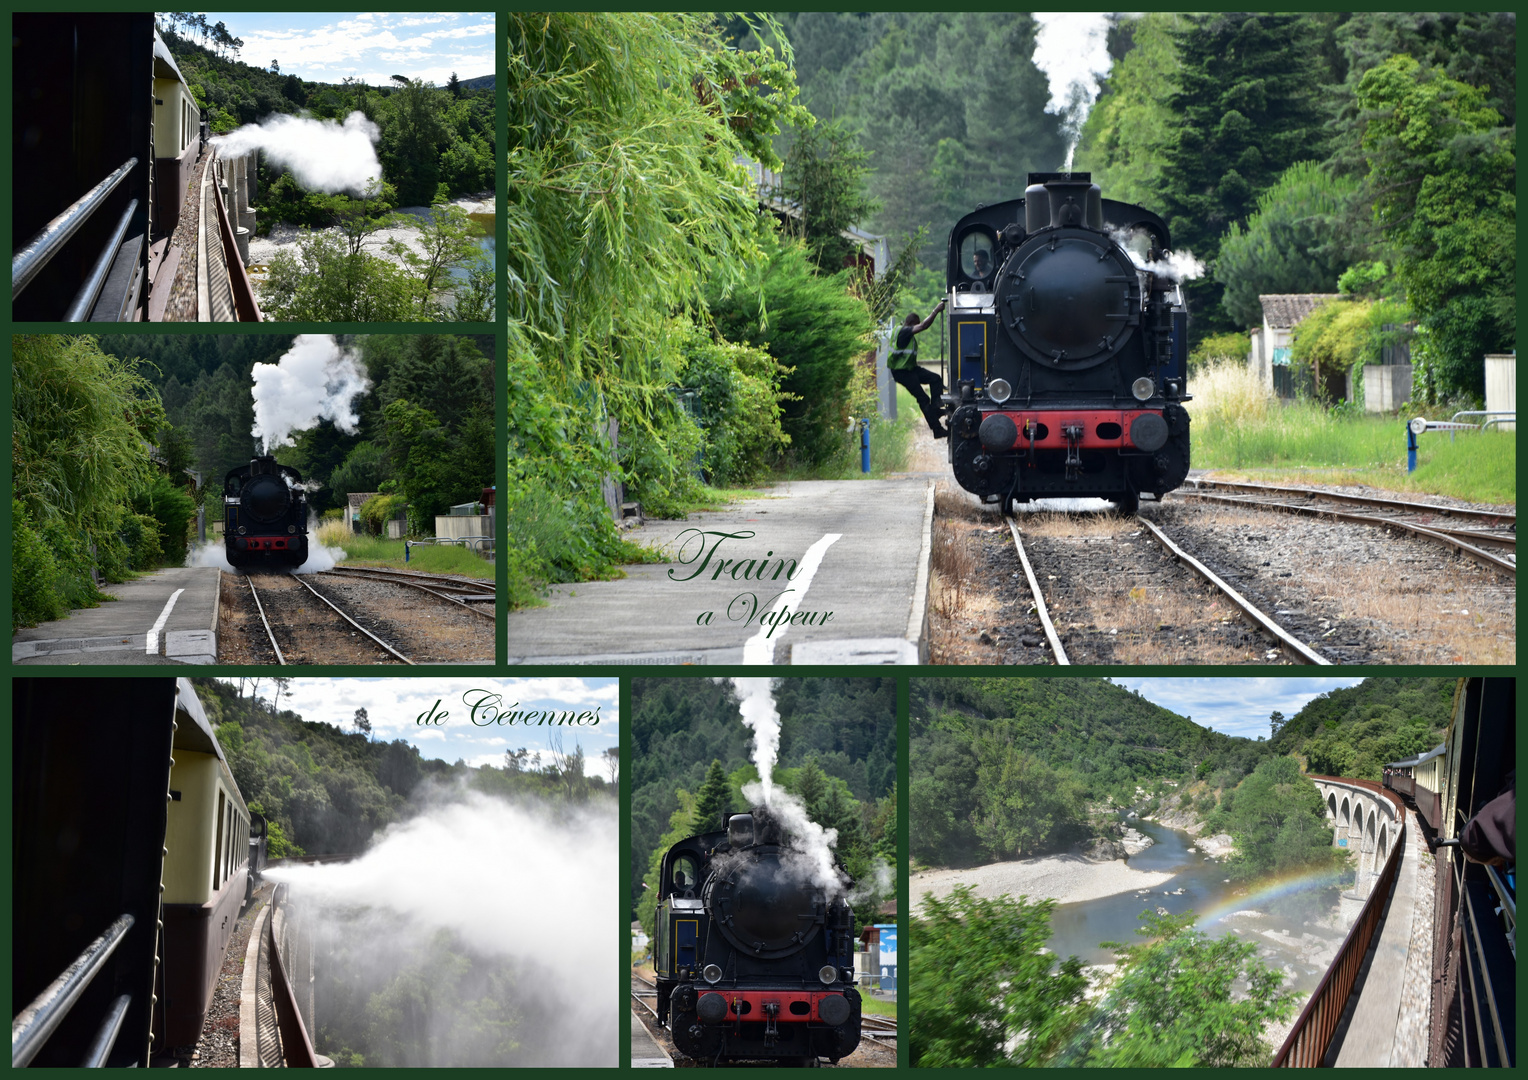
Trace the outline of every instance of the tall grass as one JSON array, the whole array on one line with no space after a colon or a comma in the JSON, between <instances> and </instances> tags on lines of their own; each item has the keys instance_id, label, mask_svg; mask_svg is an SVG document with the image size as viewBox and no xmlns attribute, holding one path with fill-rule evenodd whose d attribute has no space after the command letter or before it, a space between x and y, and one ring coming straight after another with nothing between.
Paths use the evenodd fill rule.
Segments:
<instances>
[{"instance_id":1,"label":"tall grass","mask_svg":"<svg viewBox=\"0 0 1528 1080\"><path fill-rule=\"evenodd\" d=\"M1278 402L1238 360L1227 360L1202 368L1191 378L1192 451L1194 467L1255 474L1262 479L1298 480L1310 483L1360 483L1395 491L1442 494L1473 501L1515 503L1515 439L1512 434L1493 431L1460 434L1451 442L1444 432L1421 435L1417 472L1407 474L1405 418L1415 414L1408 408L1399 416L1337 412L1310 401Z\"/></svg>"},{"instance_id":2,"label":"tall grass","mask_svg":"<svg viewBox=\"0 0 1528 1080\"><path fill-rule=\"evenodd\" d=\"M787 462L777 469L772 479L781 481L804 480L874 479L905 470L908 466L914 433L924 422L917 405L905 389L897 385L898 415L896 420L886 420L877 415L870 416L870 473L863 473L861 466L861 437L858 425L843 434L837 452L826 461L814 467L809 467Z\"/></svg>"},{"instance_id":3,"label":"tall grass","mask_svg":"<svg viewBox=\"0 0 1528 1080\"><path fill-rule=\"evenodd\" d=\"M353 534L344 522L323 522L313 535L316 541L331 549L342 549L346 555L342 562L349 565L403 568L422 572L452 574L487 580L495 576L494 564L459 545L412 545L405 564L405 541Z\"/></svg>"}]
</instances>

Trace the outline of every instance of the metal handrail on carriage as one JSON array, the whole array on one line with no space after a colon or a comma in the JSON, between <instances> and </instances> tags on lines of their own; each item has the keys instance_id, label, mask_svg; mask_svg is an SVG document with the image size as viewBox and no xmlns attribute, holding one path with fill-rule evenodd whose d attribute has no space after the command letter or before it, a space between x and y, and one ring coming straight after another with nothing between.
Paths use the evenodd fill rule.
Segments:
<instances>
[{"instance_id":1,"label":"metal handrail on carriage","mask_svg":"<svg viewBox=\"0 0 1528 1080\"><path fill-rule=\"evenodd\" d=\"M43 1047L134 925L135 919L131 914L122 914L97 938L53 982L13 1018L13 1068L25 1067ZM82 1065L86 1067L99 1067L112 1049L131 1001L131 996L124 994L115 999L102 1024Z\"/></svg>"},{"instance_id":2,"label":"metal handrail on carriage","mask_svg":"<svg viewBox=\"0 0 1528 1080\"><path fill-rule=\"evenodd\" d=\"M12 257L12 293L13 302L104 203L140 161L135 155L49 222L22 248ZM111 242L106 246L97 265L97 273L93 273L70 307L71 317L83 306L87 314L94 297L85 302L87 292L93 287L97 294L106 275L100 269L103 263L108 267L112 260L110 254L116 247L137 204L134 200Z\"/></svg>"}]
</instances>

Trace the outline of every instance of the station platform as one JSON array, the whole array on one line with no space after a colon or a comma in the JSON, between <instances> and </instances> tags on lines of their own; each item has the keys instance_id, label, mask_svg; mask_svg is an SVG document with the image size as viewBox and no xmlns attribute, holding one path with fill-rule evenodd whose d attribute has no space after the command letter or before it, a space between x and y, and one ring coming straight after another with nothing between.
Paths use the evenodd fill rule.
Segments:
<instances>
[{"instance_id":1,"label":"station platform","mask_svg":"<svg viewBox=\"0 0 1528 1080\"><path fill-rule=\"evenodd\" d=\"M221 570L210 567L165 568L135 580L107 586L106 591L117 599L104 602L97 607L72 611L67 618L20 630L13 636L12 663L17 665L130 664L211 664L216 662L218 606Z\"/></svg>"},{"instance_id":2,"label":"station platform","mask_svg":"<svg viewBox=\"0 0 1528 1080\"><path fill-rule=\"evenodd\" d=\"M632 1068L673 1068L672 1060L648 1031L634 1009L631 1016L630 1063Z\"/></svg>"},{"instance_id":3,"label":"station platform","mask_svg":"<svg viewBox=\"0 0 1528 1080\"><path fill-rule=\"evenodd\" d=\"M927 596L934 485L924 476L882 480L786 482L720 511L692 514L687 521L653 521L629 534L629 539L663 552L666 562L627 566L625 579L553 587L547 606L511 612L507 618L509 663L698 665L707 664L914 664L927 659Z\"/></svg>"}]
</instances>

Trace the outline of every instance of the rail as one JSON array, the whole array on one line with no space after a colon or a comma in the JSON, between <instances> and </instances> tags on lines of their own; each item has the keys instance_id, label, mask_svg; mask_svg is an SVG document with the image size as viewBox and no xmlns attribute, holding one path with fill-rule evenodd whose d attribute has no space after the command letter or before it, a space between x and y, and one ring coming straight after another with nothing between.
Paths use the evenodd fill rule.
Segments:
<instances>
[{"instance_id":1,"label":"rail","mask_svg":"<svg viewBox=\"0 0 1528 1080\"><path fill-rule=\"evenodd\" d=\"M13 1019L13 1068L24 1067L36 1056L123 940L136 921L131 914L122 914L97 938L62 973ZM96 1067L103 1061L113 1045L131 999L127 994L115 999L83 1065Z\"/></svg>"},{"instance_id":2,"label":"rail","mask_svg":"<svg viewBox=\"0 0 1528 1080\"><path fill-rule=\"evenodd\" d=\"M13 302L104 203L138 163L139 159L135 155L49 222L12 259L12 294ZM102 257L109 266L111 260L108 254L116 245L110 243Z\"/></svg>"},{"instance_id":3,"label":"rail","mask_svg":"<svg viewBox=\"0 0 1528 1080\"><path fill-rule=\"evenodd\" d=\"M1296 1020L1288 1036L1271 1063L1273 1067L1316 1067L1321 1065L1350 998L1358 975L1376 931L1382 922L1391 889L1396 879L1407 839L1404 807L1397 795L1374 782L1350 778L1313 775L1311 779L1339 782L1383 794L1396 808L1402 826L1397 839L1355 922L1337 952L1332 963Z\"/></svg>"}]
</instances>

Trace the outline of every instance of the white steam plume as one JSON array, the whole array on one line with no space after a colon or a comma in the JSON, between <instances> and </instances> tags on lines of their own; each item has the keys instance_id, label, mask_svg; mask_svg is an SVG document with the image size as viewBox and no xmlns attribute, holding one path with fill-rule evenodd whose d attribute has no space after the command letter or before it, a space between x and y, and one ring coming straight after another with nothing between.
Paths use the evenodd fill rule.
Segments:
<instances>
[{"instance_id":1,"label":"white steam plume","mask_svg":"<svg viewBox=\"0 0 1528 1080\"><path fill-rule=\"evenodd\" d=\"M780 865L797 880L805 881L824 891L829 901L846 897L851 902L890 894L890 868L878 859L871 869L872 881L863 881L850 893L850 879L836 866L837 829L825 828L811 819L803 802L797 796L773 784L772 772L778 758L781 720L774 703L770 678L740 677L732 680L739 697L742 720L755 733L753 759L761 779L745 784L741 792L750 805L762 805L774 813L787 837L787 850Z\"/></svg>"},{"instance_id":2,"label":"white steam plume","mask_svg":"<svg viewBox=\"0 0 1528 1080\"><path fill-rule=\"evenodd\" d=\"M213 138L212 143L224 157L240 157L258 148L268 160L290 171L302 186L311 191L363 195L369 181L382 179L382 168L374 147L380 135L378 126L359 111L350 113L342 124L336 121L276 114L256 124L241 126L229 134Z\"/></svg>"},{"instance_id":3,"label":"white steam plume","mask_svg":"<svg viewBox=\"0 0 1528 1080\"><path fill-rule=\"evenodd\" d=\"M1179 252L1167 251L1161 260L1148 260L1131 243L1132 237L1128 230L1110 228L1109 234L1113 240L1126 250L1137 269L1149 272L1161 278L1175 282L1194 280L1203 276L1206 268L1204 262L1188 251Z\"/></svg>"},{"instance_id":4,"label":"white steam plume","mask_svg":"<svg viewBox=\"0 0 1528 1080\"><path fill-rule=\"evenodd\" d=\"M1038 27L1032 63L1048 76L1051 95L1046 111L1061 116L1069 148L1062 170L1071 171L1074 152L1083 126L1099 91L1099 77L1108 74L1111 62L1107 47L1108 16L1103 13L1070 12L1066 13L1034 13Z\"/></svg>"},{"instance_id":5,"label":"white steam plume","mask_svg":"<svg viewBox=\"0 0 1528 1080\"><path fill-rule=\"evenodd\" d=\"M261 439L264 453L268 454L278 447L291 444L293 434L316 426L320 419L329 419L344 433L354 433L358 419L352 407L354 398L367 390L370 384L354 350L337 345L329 335L299 335L290 349L277 364L255 364L252 370L255 421L252 434Z\"/></svg>"},{"instance_id":6,"label":"white steam plume","mask_svg":"<svg viewBox=\"0 0 1528 1080\"><path fill-rule=\"evenodd\" d=\"M754 748L753 759L760 776L760 802L766 806L772 806L775 793L772 774L778 755L780 736L780 716L774 704L770 677L739 677L732 680L739 697L742 720L754 733Z\"/></svg>"},{"instance_id":7,"label":"white steam plume","mask_svg":"<svg viewBox=\"0 0 1528 1080\"><path fill-rule=\"evenodd\" d=\"M427 1000L422 1006L427 1037L407 1061L367 1058L367 1064L616 1066L617 1057L619 925L611 916L618 903L618 819L614 804L557 813L464 790L425 807L421 814L389 829L352 863L281 867L267 876L291 884L291 904L319 924L319 934L365 970L334 971L334 976L374 993L401 975L414 977L422 957L435 958L465 949L473 957L473 970L491 973L476 990L486 999L485 1011L513 1011L522 1017L513 1060L491 1061L494 1041L473 1047L457 1046L446 1034L460 1031L458 1015L435 1014ZM442 931L449 935L448 953L441 954Z\"/></svg>"}]
</instances>

